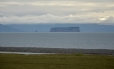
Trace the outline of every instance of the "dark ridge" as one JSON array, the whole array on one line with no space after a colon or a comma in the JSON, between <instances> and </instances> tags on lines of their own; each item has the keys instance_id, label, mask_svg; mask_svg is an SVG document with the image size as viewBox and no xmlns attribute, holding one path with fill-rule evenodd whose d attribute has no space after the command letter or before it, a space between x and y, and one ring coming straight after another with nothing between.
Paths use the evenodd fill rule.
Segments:
<instances>
[{"instance_id":1,"label":"dark ridge","mask_svg":"<svg viewBox=\"0 0 114 69\"><path fill-rule=\"evenodd\" d=\"M24 52L37 53L57 53L64 54L68 54L73 53L71 54L76 53L89 54L95 54L108 55L114 55L114 50L104 49L73 49L59 48L42 48L28 47L0 47L0 51L1 51L5 52L3 51L8 52Z\"/></svg>"},{"instance_id":2,"label":"dark ridge","mask_svg":"<svg viewBox=\"0 0 114 69\"><path fill-rule=\"evenodd\" d=\"M7 25L4 25L0 24L0 32L24 32L22 30L16 29Z\"/></svg>"}]
</instances>

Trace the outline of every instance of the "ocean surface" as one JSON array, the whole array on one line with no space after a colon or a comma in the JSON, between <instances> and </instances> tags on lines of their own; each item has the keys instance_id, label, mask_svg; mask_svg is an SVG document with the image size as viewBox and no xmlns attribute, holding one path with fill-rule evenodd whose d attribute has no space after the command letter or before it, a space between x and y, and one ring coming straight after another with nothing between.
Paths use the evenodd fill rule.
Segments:
<instances>
[{"instance_id":1,"label":"ocean surface","mask_svg":"<svg viewBox=\"0 0 114 69\"><path fill-rule=\"evenodd\" d=\"M70 48L85 49L114 49L114 33L55 33L49 32L47 33L0 33L0 46L3 47L36 47L51 48Z\"/></svg>"}]
</instances>

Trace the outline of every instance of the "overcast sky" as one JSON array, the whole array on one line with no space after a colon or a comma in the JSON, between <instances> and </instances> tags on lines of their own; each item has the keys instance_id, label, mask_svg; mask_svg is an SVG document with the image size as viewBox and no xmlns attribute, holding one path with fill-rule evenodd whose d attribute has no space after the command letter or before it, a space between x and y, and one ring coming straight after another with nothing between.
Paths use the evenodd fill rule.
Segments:
<instances>
[{"instance_id":1,"label":"overcast sky","mask_svg":"<svg viewBox=\"0 0 114 69\"><path fill-rule=\"evenodd\" d=\"M37 24L42 23L40 24L57 23L88 23L92 23L114 25L114 0L0 0L0 24Z\"/></svg>"}]
</instances>

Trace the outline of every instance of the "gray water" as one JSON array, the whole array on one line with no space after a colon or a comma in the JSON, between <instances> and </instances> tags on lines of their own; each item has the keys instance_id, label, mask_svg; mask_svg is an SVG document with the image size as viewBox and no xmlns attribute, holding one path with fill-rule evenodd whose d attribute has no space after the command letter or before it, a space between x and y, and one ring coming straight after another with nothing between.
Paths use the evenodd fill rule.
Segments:
<instances>
[{"instance_id":1,"label":"gray water","mask_svg":"<svg viewBox=\"0 0 114 69\"><path fill-rule=\"evenodd\" d=\"M3 47L41 47L46 48L44 47L49 48L75 48L90 49L114 49L114 33L54 33L48 32L50 33L0 33L0 46Z\"/></svg>"}]
</instances>

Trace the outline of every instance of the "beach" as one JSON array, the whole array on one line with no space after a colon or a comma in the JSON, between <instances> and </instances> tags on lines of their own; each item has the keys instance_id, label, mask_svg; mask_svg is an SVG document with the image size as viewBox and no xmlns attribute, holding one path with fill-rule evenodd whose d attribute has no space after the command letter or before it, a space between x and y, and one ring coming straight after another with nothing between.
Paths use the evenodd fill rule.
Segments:
<instances>
[{"instance_id":1,"label":"beach","mask_svg":"<svg viewBox=\"0 0 114 69\"><path fill-rule=\"evenodd\" d=\"M0 47L0 52L21 52L25 53L23 52L28 53L52 53L65 54L74 54L78 53L85 54L94 54L107 55L114 55L114 50L108 49L83 49L69 48L45 48L31 47Z\"/></svg>"}]
</instances>

